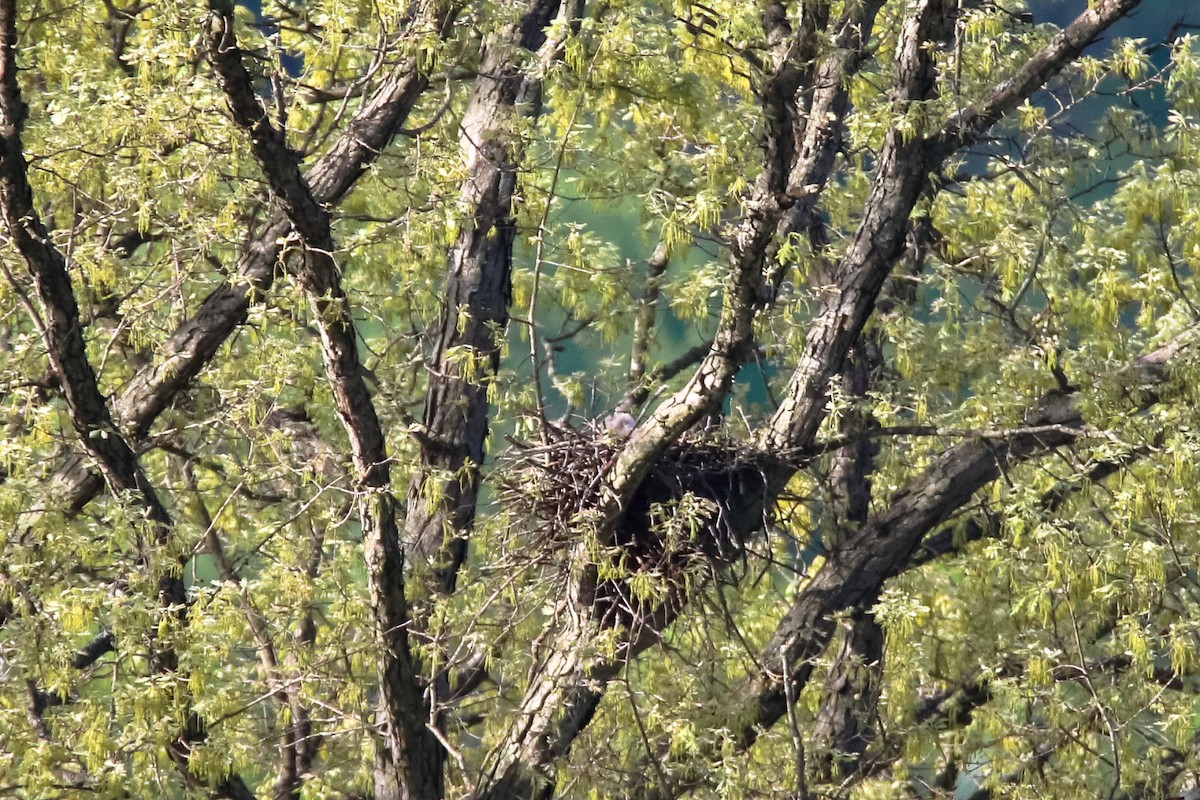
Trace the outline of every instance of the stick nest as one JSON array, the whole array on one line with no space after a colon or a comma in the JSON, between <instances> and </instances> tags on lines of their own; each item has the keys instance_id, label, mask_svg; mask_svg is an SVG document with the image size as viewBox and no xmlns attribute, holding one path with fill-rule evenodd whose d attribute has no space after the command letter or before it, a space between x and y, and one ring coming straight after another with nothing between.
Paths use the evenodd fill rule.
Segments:
<instances>
[{"instance_id":1,"label":"stick nest","mask_svg":"<svg viewBox=\"0 0 1200 800\"><path fill-rule=\"evenodd\" d=\"M763 466L771 460L745 443L704 433L689 434L666 450L653 466L618 521L613 542L632 558L637 569L661 568L699 554L727 563L741 556L747 529L759 526L738 525L735 511L739 499L764 488ZM548 427L546 444L533 446L511 439L513 446L501 462L499 499L504 505L533 523L533 530L540 545L553 551L579 539L581 528L598 513L607 476L624 442L610 433L592 426L579 430Z\"/></svg>"}]
</instances>

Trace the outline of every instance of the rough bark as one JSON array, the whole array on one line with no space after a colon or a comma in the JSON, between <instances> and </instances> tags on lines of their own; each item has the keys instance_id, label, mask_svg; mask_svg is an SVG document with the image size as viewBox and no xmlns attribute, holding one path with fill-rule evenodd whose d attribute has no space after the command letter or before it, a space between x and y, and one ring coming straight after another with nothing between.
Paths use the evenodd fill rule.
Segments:
<instances>
[{"instance_id":1,"label":"rough bark","mask_svg":"<svg viewBox=\"0 0 1200 800\"><path fill-rule=\"evenodd\" d=\"M981 513L960 523L927 536L906 563L904 570L916 569L935 560L963 552L969 544L987 538L993 538L999 535L1001 527L996 515ZM1118 473L1151 452L1151 448L1137 448L1118 458L1096 462L1080 477L1064 481L1043 495L1040 501L1040 508L1047 513L1052 513L1068 499L1086 486L1099 483L1110 476Z\"/></svg>"},{"instance_id":2,"label":"rough bark","mask_svg":"<svg viewBox=\"0 0 1200 800\"><path fill-rule=\"evenodd\" d=\"M1064 65L1073 61L1109 27L1139 6L1142 0L1102 0L1092 3L1008 79L997 83L987 98L977 106L962 109L951 116L931 140L931 152L942 157L955 152L977 140L994 125L1018 107L1033 93L1061 71Z\"/></svg>"},{"instance_id":3,"label":"rough bark","mask_svg":"<svg viewBox=\"0 0 1200 800\"><path fill-rule=\"evenodd\" d=\"M478 80L462 124L462 144L469 174L461 195L472 216L448 254L447 287L440 336L433 354L422 441L422 460L410 496L406 538L419 556L431 561L439 589L451 592L474 518L479 474L487 432L487 384L499 368L499 335L507 322L514 228L511 207L522 146L511 130L522 105L538 103L539 85L514 58L514 45L530 52L546 45L544 30L558 9L558 1L532 3L519 22L488 42ZM431 733L422 729L430 713L419 688L406 638L410 620L404 592L403 563L388 486L386 454L357 360L353 331L332 259L333 246L324 212L313 203L280 131L276 131L255 97L235 45L228 39L229 7L216 6L209 53L227 94L235 121L250 134L255 154L306 250L299 278L319 320L327 367L364 487L380 498L375 511L364 516L369 571L378 629L386 633L388 659L381 677L385 725L389 732L411 725L405 742L390 734L376 781L376 797L433 796L441 791L441 751ZM418 774L400 764L402 757L424 762L419 772L437 776L437 785L417 790ZM428 479L442 482L440 500L431 503L422 487ZM475 361L474 369L462 369L464 353ZM412 747L415 739L426 740L420 749ZM397 706L396 700L405 692L409 698ZM580 4L571 5L570 13L577 16Z\"/></svg>"},{"instance_id":4,"label":"rough bark","mask_svg":"<svg viewBox=\"0 0 1200 800\"><path fill-rule=\"evenodd\" d=\"M1058 447L1073 444L1086 435L1086 427L1072 395L1051 394L1026 413L1027 430L1007 438L970 440L948 450L935 458L927 469L892 497L885 510L873 516L834 551L788 610L760 655L761 672L738 691L746 722L736 728L738 741L747 746L785 714L784 682L788 680L795 691L805 687L814 665L834 631L834 615L845 610L862 611L877 595L886 580L902 571L925 535L970 501L976 492L1013 466L1041 456ZM1143 409L1159 401L1171 361L1197 339L1193 331L1142 357L1123 371L1134 409Z\"/></svg>"},{"instance_id":5,"label":"rough bark","mask_svg":"<svg viewBox=\"0 0 1200 800\"><path fill-rule=\"evenodd\" d=\"M972 143L1082 53L1083 49L1112 24L1137 6L1140 0L1105 0L1086 10L1005 81L1000 82L980 106L956 112L932 134L913 136L906 143L896 131L890 133L861 223L843 259L835 290L810 329L801 358L780 408L773 419L763 443L768 449L800 451L809 445L824 415L828 385L872 310L879 291L901 247L906 224L928 174L942 165L949 156ZM920 30L909 29L901 52L897 84L901 88L898 99L901 104L926 96L933 88L932 62L922 51ZM945 26L948 9L934 2L924 3L915 27Z\"/></svg>"},{"instance_id":6,"label":"rough bark","mask_svg":"<svg viewBox=\"0 0 1200 800\"><path fill-rule=\"evenodd\" d=\"M835 656L812 732L814 747L814 779L818 784L834 785L860 771L866 749L875 740L875 716L882 684L884 649L884 632L872 613L867 611L850 617L846 624L841 646Z\"/></svg>"},{"instance_id":7,"label":"rough bark","mask_svg":"<svg viewBox=\"0 0 1200 800\"><path fill-rule=\"evenodd\" d=\"M996 89L972 113L959 112L933 131L905 139L893 131L888 137L860 225L837 270L837 283L812 326L783 404L758 442L763 449L775 453L804 452L825 415L827 389L871 313L885 279L901 251L912 210L927 184L927 176L960 148L972 142L1080 54L1084 45L1137 5L1137 0L1101 3L1086 12ZM732 246L734 258L716 343L687 386L664 404L630 438L610 476L613 509L619 509L657 454L727 392L726 376L736 371L730 347L748 341L771 236L762 234L764 213L777 221L797 204L789 197L762 196L756 187L755 201ZM810 670L809 659L827 645L832 625L829 615L867 599L860 589L880 582L896 553L885 552L814 582L813 595L830 601L817 612L786 620L780 630L808 631L820 640L814 654L770 651L778 675L779 656ZM936 78L926 42L947 37L956 4L935 0L923 3L905 25L893 94L899 109L931 96ZM942 463L934 480L951 487L972 486L969 492L955 492L944 513L967 501L974 490L995 477L992 443L976 443L974 456ZM516 729L531 737L530 720L545 712L539 698L557 696L591 670L583 669L583 645L575 644L576 660L558 659L561 669L538 677L543 686L530 686ZM751 745L763 720L773 724L786 707L780 681L776 681L760 712L748 716L757 722L740 729L744 746ZM762 518L762 508L785 486L794 468L783 467L771 474L766 494L748 499L744 517L752 524ZM589 642L591 630L570 625L557 638L553 654L571 652L571 642ZM923 502L903 495L885 519L903 519ZM819 195L823 176L817 170L808 181L793 183ZM1029 449L1030 441L1019 438L1001 443L1013 455ZM851 69L855 57L840 49L830 58ZM772 165L768 162L759 186L772 186ZM870 36L859 23L843 29L853 36ZM573 595L587 601L586 576ZM836 114L820 117L836 130L841 121ZM889 531L884 544L893 542L892 528L880 523L875 532ZM675 790L664 786L650 796L668 796ZM835 94L842 81L822 84ZM846 551L862 555L862 549L851 544ZM740 263L739 254L756 254ZM576 602L577 613L589 604ZM854 543L871 524L855 534ZM791 221L804 217L794 210ZM828 146L830 137L816 137Z\"/></svg>"},{"instance_id":8,"label":"rough bark","mask_svg":"<svg viewBox=\"0 0 1200 800\"><path fill-rule=\"evenodd\" d=\"M927 155L927 146L922 136L905 135L893 128L887 132L872 188L865 203L863 217L837 269L821 309L809 329L794 374L760 445L770 452L798 451L809 445L825 415L829 384L840 370L847 353L858 338L886 278L903 249L909 216L926 184L927 174L939 165ZM934 96L937 75L930 46L948 36L957 5L945 0L928 0L903 24L893 84L894 114L907 114L918 103Z\"/></svg>"},{"instance_id":9,"label":"rough bark","mask_svg":"<svg viewBox=\"0 0 1200 800\"><path fill-rule=\"evenodd\" d=\"M794 209L811 208L830 173L848 106L844 79L856 70L881 2L873 0L856 6L837 22L834 36L839 48L822 58L820 40L828 15L828 5L819 3L806 13L800 30L793 34L768 8L764 22L775 45L773 70L759 89L768 130L763 141L764 169L753 190L750 213L740 226L733 244L725 304L714 340L688 384L634 431L609 476L610 498L602 511L607 524L614 522L657 454L723 401L738 370L753 351L753 319L764 303L767 267L789 225L806 215ZM630 632L615 659L591 659L588 649L599 629L617 624L608 607L596 605L597 574L587 543L581 541L570 561L585 565L569 581L562 604L539 640L545 644L536 670L504 738L490 754L475 793L475 797L543 796L552 789L547 767L566 754L595 711L609 680L619 673L624 660L646 648L683 607L682 598L669 602ZM611 532L601 527L600 542Z\"/></svg>"},{"instance_id":10,"label":"rough bark","mask_svg":"<svg viewBox=\"0 0 1200 800\"><path fill-rule=\"evenodd\" d=\"M320 337L326 376L350 443L367 569L368 589L379 654L378 663L381 740L376 743L375 796L380 800L423 798L430 800L443 796L443 749L427 726L429 707L409 640L411 617L405 589L405 554L400 538L384 436L356 349L358 336L338 268L328 212L318 204L299 168L299 157L287 144L285 132L275 128L258 99L233 33L233 4L227 0L211 0L208 27L208 55L236 124L249 135L254 155L302 247L295 277L311 308Z\"/></svg>"},{"instance_id":11,"label":"rough bark","mask_svg":"<svg viewBox=\"0 0 1200 800\"><path fill-rule=\"evenodd\" d=\"M652 339L659 302L662 278L668 265L670 254L665 242L660 241L647 263L645 279L633 326L631 350L628 374L629 397L647 395L642 386L647 371L646 361Z\"/></svg>"},{"instance_id":12,"label":"rough bark","mask_svg":"<svg viewBox=\"0 0 1200 800\"><path fill-rule=\"evenodd\" d=\"M135 374L112 401L113 417L133 442L143 440L156 420L209 364L228 337L245 322L251 304L272 286L292 223L281 209L275 209L246 240L233 271L236 277L212 290L192 315L184 320L160 347L152 363ZM326 207L338 203L402 128L418 99L429 85L430 72L421 65L419 54L408 54L400 60L373 95L360 108L329 150L308 169L305 178L315 202ZM64 507L76 513L103 489L103 481L80 457L71 457L52 480ZM432 33L444 38L450 31L461 4L433 1L416 4L407 28L413 36Z\"/></svg>"},{"instance_id":13,"label":"rough bark","mask_svg":"<svg viewBox=\"0 0 1200 800\"><path fill-rule=\"evenodd\" d=\"M437 591L452 593L475 519L481 467L488 430L488 387L498 371L500 351L511 299L512 247L515 233L512 203L524 146L516 131L517 115L536 110L540 103L540 79L521 62L543 48L542 61L554 57L562 41L547 42L545 29L559 11L559 0L534 0L525 6L521 19L487 39L477 79L460 126L460 146L467 172L460 191L460 203L468 215L447 255L445 292L437 338L428 361L428 383L422 423L420 461L410 487L404 535L414 550L414 558L429 564ZM582 1L565 5L568 20L577 19L582 10Z\"/></svg>"},{"instance_id":14,"label":"rough bark","mask_svg":"<svg viewBox=\"0 0 1200 800\"><path fill-rule=\"evenodd\" d=\"M813 672L815 662L833 638L839 613L862 613L872 605L886 581L909 568L909 559L924 537L974 498L975 493L1015 466L1086 438L1088 430L1071 394L1051 394L1027 411L1027 428L1004 438L981 438L956 445L934 458L926 469L895 494L880 511L828 553L825 562L794 601L757 658L760 669L735 691L728 718L737 721L730 729L740 751L751 747L760 734L787 716L787 695L804 690ZM1139 358L1118 374L1125 381L1132 410L1142 410L1160 401L1173 360L1196 345L1200 332L1193 328L1172 342ZM680 764L675 785L646 787L639 796L654 799L682 796L703 782L705 769Z\"/></svg>"},{"instance_id":15,"label":"rough bark","mask_svg":"<svg viewBox=\"0 0 1200 800\"><path fill-rule=\"evenodd\" d=\"M136 373L112 401L112 430L123 429L130 443L143 440L156 420L216 355L222 344L246 319L249 308L273 284L284 250L283 243L294 224L283 208L276 208L248 239L238 259L234 279L217 287L162 345L153 363ZM429 83L429 71L422 67L419 52L403 57L369 99L361 106L337 140L298 183L293 179L293 189L301 183L308 185L312 204L296 207L312 220L314 209L340 202L360 176L396 136ZM70 513L77 513L104 489L105 481L83 455L71 455L52 480L54 493ZM409 35L422 36L431 33L443 38L449 35L460 4L435 1L415 4L407 22ZM395 517L388 507L374 510L378 518ZM231 796L237 794L238 784L232 777L227 788ZM425 770L440 781L440 768ZM383 629L402 632L405 628L387 624ZM202 733L202 726L192 723L190 731ZM104 640L110 649L116 646L110 636ZM419 736L429 736L423 726Z\"/></svg>"},{"instance_id":16,"label":"rough bark","mask_svg":"<svg viewBox=\"0 0 1200 800\"><path fill-rule=\"evenodd\" d=\"M882 682L884 650L884 632L871 611L867 609L850 617L845 624L841 646L833 661L812 732L813 751L812 762L813 777L818 784L833 784L858 771L865 751L875 735L875 714ZM882 363L881 349L873 336L866 335L844 365L841 378L844 392L852 405L843 414L838 431L851 442L835 453L831 472L832 494L830 506L833 549L838 547L841 534L859 527L867 521L871 496L871 479L878 450L877 442L863 434L876 424L871 414L862 407ZM788 701L794 705L796 694L789 689Z\"/></svg>"},{"instance_id":17,"label":"rough bark","mask_svg":"<svg viewBox=\"0 0 1200 800\"><path fill-rule=\"evenodd\" d=\"M577 598L568 596L556 607L553 645L538 655L539 663L517 711L523 727L510 727L505 739L490 752L471 798L478 800L504 800L517 797L544 800L553 796L554 784L551 765L568 754L575 740L591 721L610 682L621 674L627 662L659 643L662 633L685 607L681 594L677 593L654 613L646 616L618 647L615 657L590 661L582 657L585 646L596 634L597 622L591 616L592 609L579 609Z\"/></svg>"},{"instance_id":18,"label":"rough bark","mask_svg":"<svg viewBox=\"0 0 1200 800\"><path fill-rule=\"evenodd\" d=\"M906 145L888 143L864 219L844 259L837 291L810 331L802 360L790 384L787 398L774 418L765 443L772 447L804 449L811 441L824 414L827 384L866 320L899 247L903 226L916 202L925 175L956 150L974 140L1083 51L1098 34L1138 4L1131 1L1102 3L1084 12L1008 80L998 85L981 107L956 114L937 133L889 166L887 159L893 147L900 153ZM989 443L973 443L974 455L956 462L949 454L926 479L893 500L889 513L865 526L848 546L838 549L784 619L763 655L764 675L779 674L783 682L767 681L756 689L755 723L741 728L742 741L748 746L761 728L775 723L786 710L785 682L793 693L807 681L813 659L824 649L832 632L831 614L850 608L863 615L888 577L887 558L908 559L920 538L941 520L919 525L914 539L906 540L895 522L903 518L914 497L925 495L933 484L948 488L932 505L927 499L915 503L933 511L950 496L952 509L966 503L976 490L995 478L1004 461L1019 461L1034 455L1018 441L993 452ZM931 66L912 45L917 44L911 36L903 52L911 62L908 83L917 92L930 90ZM882 562L865 557L868 543L884 554ZM1051 424L1072 426L1071 410ZM1042 448L1053 447L1047 434ZM784 664L799 665L788 674ZM898 552L890 550L900 542L906 542ZM907 70L902 56L900 70ZM856 597L838 597L848 592Z\"/></svg>"},{"instance_id":19,"label":"rough bark","mask_svg":"<svg viewBox=\"0 0 1200 800\"><path fill-rule=\"evenodd\" d=\"M142 508L156 548L167 545L173 531L173 520L148 479L131 445L118 429L87 354L77 301L62 253L56 248L34 205L21 136L28 111L19 87L17 64L17 14L14 0L0 0L0 210L6 231L32 277L41 306L41 331L52 371L56 375L81 446L113 492ZM187 600L182 578L167 566L157 578L159 612L179 626L186 624ZM190 709L184 709L188 719L183 731L167 750L189 781L188 762L192 746L206 738L205 725ZM159 674L177 674L180 660L170 640L153 643L150 669ZM212 787L221 796L240 798L252 796L241 777L233 774ZM137 560L148 561L145 544ZM103 652L110 641L92 648L97 653Z\"/></svg>"},{"instance_id":20,"label":"rough bark","mask_svg":"<svg viewBox=\"0 0 1200 800\"><path fill-rule=\"evenodd\" d=\"M355 466L367 495L362 526L382 543L376 561L404 568L398 537L379 425L361 377L349 314L339 285L322 193L334 191L330 173L310 170L307 183L281 135L275 137L252 92L230 103L248 133L281 206L249 245L242 262L251 281L223 287L206 301L189 334L181 327L167 345L164 366L139 373L104 418L93 414L94 398L80 390L68 404L87 448L91 435L128 430L127 452L240 323L255 292L269 288L281 251L276 243L294 229L305 248L296 275L318 318L332 320L322 329L322 347L338 407L355 447ZM463 148L481 158L463 194L479 189L477 221L450 252L447 306L435 353L422 436L422 470L413 483L409 531L443 591L452 591L475 513L478 472L487 431L486 382L496 371L497 331L507 318L507 280L511 269L513 156L501 149L496 160L481 157L492 138L470 135ZM806 452L825 413L827 389L873 308L928 174L964 145L976 140L1135 2L1098 2L977 108L959 112L932 136L889 140L865 219L836 276L836 289L815 323L784 405L761 441L782 452ZM769 164L789 164L783 185L769 167L735 244L728 294L718 336L688 387L665 404L631 441L612 475L616 511L659 452L725 397L752 344L756 311L769 303L782 273L773 268L778 237L809 219L837 148L828 146L845 106L823 114L806 105L821 98L800 88L843 85L845 50L822 62L841 77L828 83L814 78L806 65L789 96L791 73L763 95L772 137L763 151ZM1051 397L1037 411L1043 419L1013 438L981 440L946 452L930 472L901 492L886 511L856 527L847 546L836 548L812 595L805 593L806 610L794 607L772 642L787 659L773 664L740 696L758 726L776 721L779 685L802 686L807 674L771 672L777 667L800 669L829 642L830 615L841 608L860 613L899 563L913 564L918 543L1002 469L1078 439L1079 421L1068 398ZM480 796L524 796L549 789L537 780L588 723L608 681L641 645L630 645L616 660L590 661L584 647L604 620L592 619L595 586L585 579L570 592L569 615L521 706L499 770L479 785ZM64 476L70 506L78 509L107 483L119 490L120 451L108 452L113 469L88 447L103 475L76 468ZM401 578L386 586L388 571L381 566L371 587L394 612L395 625L377 621L385 636L404 631L409 617ZM483 379L468 381L436 367L465 353L478 361ZM420 487L427 480L442 480L456 495L436 508L424 503ZM920 67L922 32L904 55L914 65L908 86L929 85ZM768 20L768 35L803 50L807 28L795 37L777 20ZM411 696L419 669L408 660L407 675L383 673ZM363 152L356 168L321 160L349 182L377 150ZM477 91L498 102L496 71L485 70ZM63 363L74 364L69 336L58 330ZM830 160L803 155L810 127L812 146ZM758 727L740 730L745 747L753 743ZM140 492L135 457L130 487ZM791 472L782 468L775 477L781 487ZM87 376L76 369L74 380L86 388ZM755 499L759 520L768 497ZM795 169L797 161L811 165L811 175ZM383 698L400 711L406 701ZM827 4L805 6L818 16ZM416 714L413 732L428 719ZM217 48L214 65L229 54ZM388 786L383 795L408 791ZM935 15L937 2L921 5ZM463 318L474 330L464 336Z\"/></svg>"},{"instance_id":21,"label":"rough bark","mask_svg":"<svg viewBox=\"0 0 1200 800\"><path fill-rule=\"evenodd\" d=\"M541 100L540 71L521 62L536 58L542 67L558 56L564 40L547 40L546 28L557 14L568 23L559 29L563 34L582 16L583 0L560 4L559 0L532 0L516 22L487 38L479 74L460 126L460 146L467 172L460 193L460 205L469 211L447 256L445 295L438 332L429 361L428 382L420 439L420 460L409 490L405 535L417 558L428 567L434 592L453 593L475 520L480 474L489 427L487 389L499 370L500 349L511 299L512 251L515 233L513 202L524 144L516 130L518 116L539 113Z\"/></svg>"},{"instance_id":22,"label":"rough bark","mask_svg":"<svg viewBox=\"0 0 1200 800\"><path fill-rule=\"evenodd\" d=\"M844 621L841 645L833 659L812 730L812 776L817 785L844 785L863 776L865 750L876 739L875 720L884 669L884 632L867 605ZM834 452L830 479L832 484L829 524L832 548L837 549L841 536L862 526L868 520L872 493L871 478L879 448L872 434L879 425L863 405L884 367L884 349L879 330L865 330L843 366L841 378L842 390L852 403L839 420L839 436L848 443ZM924 270L930 230L927 219L912 224L900 273L905 278L915 277ZM916 297L909 282L892 278L878 301L879 311L889 313L911 306Z\"/></svg>"},{"instance_id":23,"label":"rough bark","mask_svg":"<svg viewBox=\"0 0 1200 800\"><path fill-rule=\"evenodd\" d=\"M50 363L66 402L79 442L114 491L132 493L147 510L153 523L160 529L168 530L172 520L142 472L132 448L117 429L86 352L78 306L62 254L50 240L50 236L34 207L32 189L28 182L21 136L27 113L18 83L16 59L16 8L12 2L0 2L0 34L3 38L0 60L0 202L7 234L29 270L42 308L42 333Z\"/></svg>"},{"instance_id":24,"label":"rough bark","mask_svg":"<svg viewBox=\"0 0 1200 800\"><path fill-rule=\"evenodd\" d=\"M825 57L821 42L829 11L827 3L805 4L800 30L793 34L769 6L763 15L769 40L780 40L774 48L774 69L759 90L766 130L763 143L763 167L746 205L749 211L739 225L730 244L730 265L722 310L713 344L687 384L664 403L631 435L609 476L614 511L630 498L656 457L697 421L717 408L728 394L735 375L754 352L754 322L758 311L771 301L782 273L769 271L782 240L802 221L809 218L831 173L848 109L847 79L857 71L882 0L868 0L847 10L832 32L834 46Z\"/></svg>"}]
</instances>

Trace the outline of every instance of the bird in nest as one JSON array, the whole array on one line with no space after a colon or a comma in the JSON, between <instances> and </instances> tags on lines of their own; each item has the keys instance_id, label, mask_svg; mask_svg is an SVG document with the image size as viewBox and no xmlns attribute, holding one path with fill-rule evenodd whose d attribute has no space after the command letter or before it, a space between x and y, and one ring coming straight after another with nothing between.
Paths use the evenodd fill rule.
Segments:
<instances>
[{"instance_id":1,"label":"bird in nest","mask_svg":"<svg viewBox=\"0 0 1200 800\"><path fill-rule=\"evenodd\" d=\"M636 418L627 412L623 411L616 411L604 418L603 425L606 432L609 436L619 439L625 439L631 434L636 425Z\"/></svg>"}]
</instances>

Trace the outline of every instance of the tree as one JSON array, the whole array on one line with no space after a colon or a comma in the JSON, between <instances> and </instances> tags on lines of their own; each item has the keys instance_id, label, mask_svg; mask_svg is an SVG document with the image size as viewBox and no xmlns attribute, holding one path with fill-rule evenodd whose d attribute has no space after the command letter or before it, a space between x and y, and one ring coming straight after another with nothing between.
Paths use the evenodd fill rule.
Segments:
<instances>
[{"instance_id":1,"label":"tree","mask_svg":"<svg viewBox=\"0 0 1200 800\"><path fill-rule=\"evenodd\" d=\"M483 798L749 796L1183 797L1197 782L1197 683L1196 299L1200 54L1184 17L1147 40L1113 37L1139 0L1081 2L1063 27L1039 21L1043 9L968 0L722 3L285 3L0 3L0 176L4 444L0 461L0 785L15 796Z\"/></svg>"}]
</instances>

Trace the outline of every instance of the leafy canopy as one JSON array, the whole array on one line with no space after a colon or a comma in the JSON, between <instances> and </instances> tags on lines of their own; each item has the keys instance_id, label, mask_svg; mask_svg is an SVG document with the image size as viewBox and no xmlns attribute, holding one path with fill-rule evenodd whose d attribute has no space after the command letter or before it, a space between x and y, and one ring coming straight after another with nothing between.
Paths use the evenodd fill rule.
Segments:
<instances>
[{"instance_id":1,"label":"leafy canopy","mask_svg":"<svg viewBox=\"0 0 1200 800\"><path fill-rule=\"evenodd\" d=\"M679 571L641 566L592 520L578 519L579 548L546 545L533 521L495 499L503 470L487 461L473 522L447 521L443 535L471 542L453 594L429 589L433 564L411 557L412 650L449 797L483 794L522 724L569 596L590 563L641 610L667 608L673 623L652 646L627 650L634 625L594 624L577 644L580 684L604 695L573 741L535 766L561 796L858 796L1160 797L1190 788L1196 759L1199 515L1196 357L1181 348L1154 387L1137 386L1131 362L1187 337L1200 316L1200 47L1184 26L1153 40L1110 39L1077 58L973 144L936 166L903 222L906 237L850 361L871 364L866 385L833 379L817 441L788 456L796 473L732 565L694 559ZM327 325L296 273L304 245L267 224L281 200L214 76L204 38L215 12L195 3L39 2L16 8L16 64L29 119L20 133L36 211L66 262L91 365L174 525L161 539L134 491L107 491L77 507L64 500L64 464L82 449L60 376L48 367L44 303L8 233L0 296L0 786L18 796L237 796L230 775L260 796L344 797L377 791L379 664L386 662L364 548L363 490L320 347ZM369 160L349 194L327 199L337 264L373 405L385 434L393 494L438 504L482 465L431 466L423 412L442 373L485 388L490 455L539 440L546 416L578 429L642 386L640 416L687 384L694 360L673 375L655 371L712 337L734 301L738 227L756 215L772 129L766 94L779 51L765 3L610 2L553 17L535 54L502 38L529 9L514 3L469 3L441 30L406 3L272 0L233 12L235 38L267 116L308 169L342 136L399 64L428 77L400 133ZM835 23L867 2L783 3L791 32L818 16L800 72L857 47L859 62L839 78L849 108L805 225L775 229L764 269L779 278L753 317L751 353L733 386L711 396L723 440L760 441L853 257L890 148L932 136L963 109L977 108L1060 33L1010 4L960 3L945 36L923 44L938 88L902 103L893 80L917 3L883 2L863 45L839 39ZM866 518L847 509L846 453L866 441L870 518L882 519L912 492L946 488L927 472L960 443L992 442L1000 477L967 494L927 532L928 554L908 553L877 591L841 607L817 656L770 671L782 623ZM489 137L514 142L510 322L491 328L498 361L469 343L437 349L439 331L467 330L475 308L446 294L457 241L480 217L470 186L468 103L501 50L537 87ZM221 288L255 283L237 273L252 247L282 247L239 324L142 433L120 405ZM1039 425L1038 402L1069 394L1080 415L1034 456L1010 457L1007 444ZM676 541L697 537L712 506L690 493L650 515ZM756 691L772 679L786 683L786 718L746 736ZM862 753L847 753L829 729L838 696L853 697ZM162 575L183 579L187 618L160 601ZM886 645L856 652L853 632L877 623ZM568 695L545 697L547 718L566 719ZM652 368L631 377L628 353L642 347ZM169 649L178 667L155 666Z\"/></svg>"}]
</instances>

